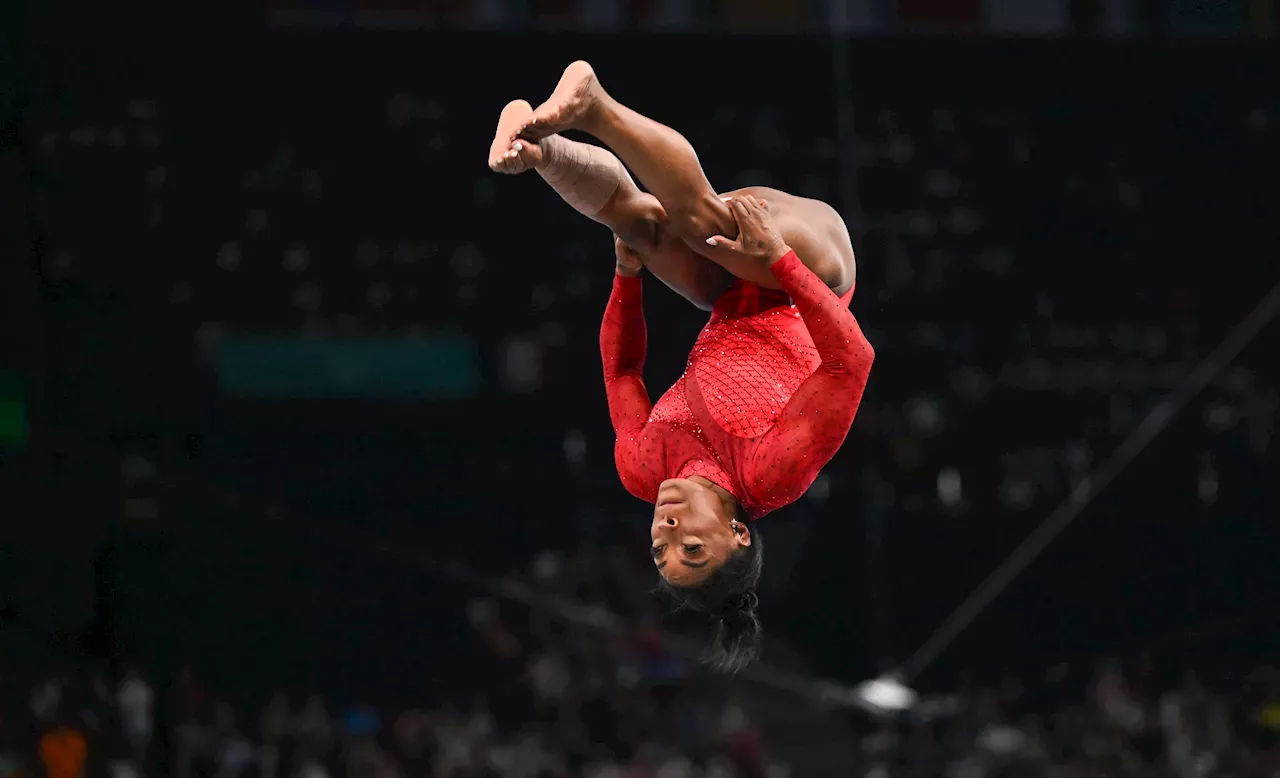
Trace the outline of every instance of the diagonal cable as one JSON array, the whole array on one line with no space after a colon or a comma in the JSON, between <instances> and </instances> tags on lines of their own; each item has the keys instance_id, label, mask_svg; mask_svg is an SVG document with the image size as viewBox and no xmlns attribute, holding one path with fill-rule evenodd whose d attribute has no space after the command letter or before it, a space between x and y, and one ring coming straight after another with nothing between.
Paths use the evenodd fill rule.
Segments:
<instances>
[{"instance_id":1,"label":"diagonal cable","mask_svg":"<svg viewBox=\"0 0 1280 778\"><path fill-rule=\"evenodd\" d=\"M1237 357L1280 312L1280 283L1278 283L1173 392L1164 398L1120 444L1110 458L1074 489L1065 501L1010 554L943 623L895 674L904 683L909 683L928 666L1004 591L1088 506L1171 422L1178 413Z\"/></svg>"}]
</instances>

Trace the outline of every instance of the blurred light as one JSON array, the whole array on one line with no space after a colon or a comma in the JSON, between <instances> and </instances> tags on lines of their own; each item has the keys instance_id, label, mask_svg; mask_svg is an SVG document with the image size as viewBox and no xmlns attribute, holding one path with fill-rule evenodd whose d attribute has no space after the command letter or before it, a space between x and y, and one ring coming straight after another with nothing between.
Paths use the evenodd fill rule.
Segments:
<instances>
[{"instance_id":1,"label":"blurred light","mask_svg":"<svg viewBox=\"0 0 1280 778\"><path fill-rule=\"evenodd\" d=\"M1011 479L1004 482L1001 491L1001 497L1006 506L1019 510L1024 510L1030 507L1034 499L1035 491L1031 483L1022 479Z\"/></svg>"},{"instance_id":2,"label":"blurred light","mask_svg":"<svg viewBox=\"0 0 1280 778\"><path fill-rule=\"evenodd\" d=\"M1067 465L1071 470L1078 471L1087 470L1092 462L1092 452L1087 442L1083 441L1074 441L1067 444L1064 451L1064 459Z\"/></svg>"},{"instance_id":3,"label":"blurred light","mask_svg":"<svg viewBox=\"0 0 1280 778\"><path fill-rule=\"evenodd\" d=\"M473 244L463 244L455 249L450 259L450 267L456 275L462 278L476 278L483 271L486 264L485 258Z\"/></svg>"},{"instance_id":4,"label":"blurred light","mask_svg":"<svg viewBox=\"0 0 1280 778\"><path fill-rule=\"evenodd\" d=\"M960 182L950 171L943 169L935 169L926 174L925 189L931 196L939 198L950 198L956 196L960 189Z\"/></svg>"},{"instance_id":5,"label":"blurred light","mask_svg":"<svg viewBox=\"0 0 1280 778\"><path fill-rule=\"evenodd\" d=\"M942 425L942 415L940 407L935 400L928 398L914 398L907 403L907 417L914 432L923 435L932 435L939 431Z\"/></svg>"},{"instance_id":6,"label":"blurred light","mask_svg":"<svg viewBox=\"0 0 1280 778\"><path fill-rule=\"evenodd\" d=\"M233 271L238 268L242 257L241 251L238 243L232 241L228 241L223 244L219 251L217 258L217 266L224 271Z\"/></svg>"},{"instance_id":7,"label":"blurred light","mask_svg":"<svg viewBox=\"0 0 1280 778\"><path fill-rule=\"evenodd\" d=\"M1219 477L1211 454L1206 452L1203 456L1197 484L1197 492L1202 503L1206 505L1213 505L1217 501L1219 489Z\"/></svg>"},{"instance_id":8,"label":"blurred light","mask_svg":"<svg viewBox=\"0 0 1280 778\"><path fill-rule=\"evenodd\" d=\"M1236 414L1233 407L1216 401L1205 408L1204 415L1204 424L1210 429L1216 432L1221 432L1230 428L1236 421Z\"/></svg>"},{"instance_id":9,"label":"blurred light","mask_svg":"<svg viewBox=\"0 0 1280 778\"><path fill-rule=\"evenodd\" d=\"M562 569L562 561L560 556L556 551L544 550L534 560L534 575L543 584L552 582L559 576Z\"/></svg>"},{"instance_id":10,"label":"blurred light","mask_svg":"<svg viewBox=\"0 0 1280 778\"><path fill-rule=\"evenodd\" d=\"M883 676L876 679L865 682L857 687L855 694L860 705L871 712L883 714L901 712L909 709L916 703L917 695L898 680L890 676Z\"/></svg>"},{"instance_id":11,"label":"blurred light","mask_svg":"<svg viewBox=\"0 0 1280 778\"><path fill-rule=\"evenodd\" d=\"M129 455L122 460L121 467L122 477L129 486L141 481L153 480L156 475L156 467L151 461L136 455Z\"/></svg>"},{"instance_id":12,"label":"blurred light","mask_svg":"<svg viewBox=\"0 0 1280 778\"><path fill-rule=\"evenodd\" d=\"M539 344L533 340L523 336L513 336L505 342L502 352L502 379L506 390L517 393L526 393L534 391L541 386L542 353Z\"/></svg>"},{"instance_id":13,"label":"blurred light","mask_svg":"<svg viewBox=\"0 0 1280 778\"><path fill-rule=\"evenodd\" d=\"M963 498L962 491L962 481L959 472L953 468L948 467L942 469L939 473L936 481L938 497L943 504L949 507L953 507L959 504Z\"/></svg>"},{"instance_id":14,"label":"blurred light","mask_svg":"<svg viewBox=\"0 0 1280 778\"><path fill-rule=\"evenodd\" d=\"M287 249L284 255L282 265L284 269L294 273L305 269L309 266L309 253L305 247L299 244L294 244Z\"/></svg>"},{"instance_id":15,"label":"blurred light","mask_svg":"<svg viewBox=\"0 0 1280 778\"><path fill-rule=\"evenodd\" d=\"M473 625L478 626L493 623L498 617L498 607L495 601L489 598L477 598L468 603L466 610L468 618Z\"/></svg>"}]
</instances>

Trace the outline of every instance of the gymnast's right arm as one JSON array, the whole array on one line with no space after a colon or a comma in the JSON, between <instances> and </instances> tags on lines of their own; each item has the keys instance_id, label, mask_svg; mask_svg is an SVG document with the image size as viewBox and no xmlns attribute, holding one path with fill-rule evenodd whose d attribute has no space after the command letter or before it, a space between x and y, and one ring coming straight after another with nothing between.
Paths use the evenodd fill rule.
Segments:
<instances>
[{"instance_id":1,"label":"gymnast's right arm","mask_svg":"<svg viewBox=\"0 0 1280 778\"><path fill-rule=\"evenodd\" d=\"M647 333L643 310L641 270L638 259L620 239L615 239L618 261L611 294L605 312L600 334L600 345L607 398L613 426L620 440L642 430L653 407L642 377L647 347Z\"/></svg>"}]
</instances>

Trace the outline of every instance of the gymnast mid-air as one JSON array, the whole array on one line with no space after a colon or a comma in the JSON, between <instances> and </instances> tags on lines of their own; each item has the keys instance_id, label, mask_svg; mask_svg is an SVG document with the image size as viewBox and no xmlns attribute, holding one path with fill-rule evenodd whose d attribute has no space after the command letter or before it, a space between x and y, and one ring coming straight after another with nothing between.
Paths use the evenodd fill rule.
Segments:
<instances>
[{"instance_id":1,"label":"gymnast mid-air","mask_svg":"<svg viewBox=\"0 0 1280 778\"><path fill-rule=\"evenodd\" d=\"M825 203L758 186L719 194L712 188L691 145L681 134L618 103L602 88L590 64L570 64L549 99L536 108L519 99L503 109L489 156L491 170L512 175L534 169L574 209L614 231L616 272L600 335L608 404L616 435L615 459L621 481L630 493L655 505L650 550L666 591L679 605L696 608L718 622L710 662L724 672L740 670L757 654L760 637L755 590L762 566L762 544L748 523L801 497L844 442L861 400L875 354L849 309L855 283L855 260L848 231L840 215ZM641 378L646 349L641 273L645 269L711 316L692 349L683 376L653 404ZM558 134L571 129L593 136L608 148L574 141ZM643 191L632 181L628 167L649 191Z\"/></svg>"}]
</instances>

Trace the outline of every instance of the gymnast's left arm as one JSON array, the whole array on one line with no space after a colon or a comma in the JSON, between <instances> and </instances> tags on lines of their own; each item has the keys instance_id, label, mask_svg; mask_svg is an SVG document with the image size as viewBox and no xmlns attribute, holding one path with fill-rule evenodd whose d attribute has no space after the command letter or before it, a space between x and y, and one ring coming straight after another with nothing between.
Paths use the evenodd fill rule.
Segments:
<instances>
[{"instance_id":1,"label":"gymnast's left arm","mask_svg":"<svg viewBox=\"0 0 1280 778\"><path fill-rule=\"evenodd\" d=\"M760 444L751 467L753 494L763 501L785 504L800 497L842 445L857 413L874 359L874 351L848 307L821 279L804 265L793 251L789 251L769 267L785 291L792 297L822 360L815 372L800 385Z\"/></svg>"},{"instance_id":2,"label":"gymnast's left arm","mask_svg":"<svg viewBox=\"0 0 1280 778\"><path fill-rule=\"evenodd\" d=\"M801 496L844 441L858 409L875 354L848 307L815 272L805 265L777 230L765 204L750 195L734 198L729 204L741 231L737 241L717 236L708 242L731 252L764 263L795 304L822 360L814 373L800 385L760 443L746 474L748 490L759 504L770 509L790 503Z\"/></svg>"}]
</instances>

